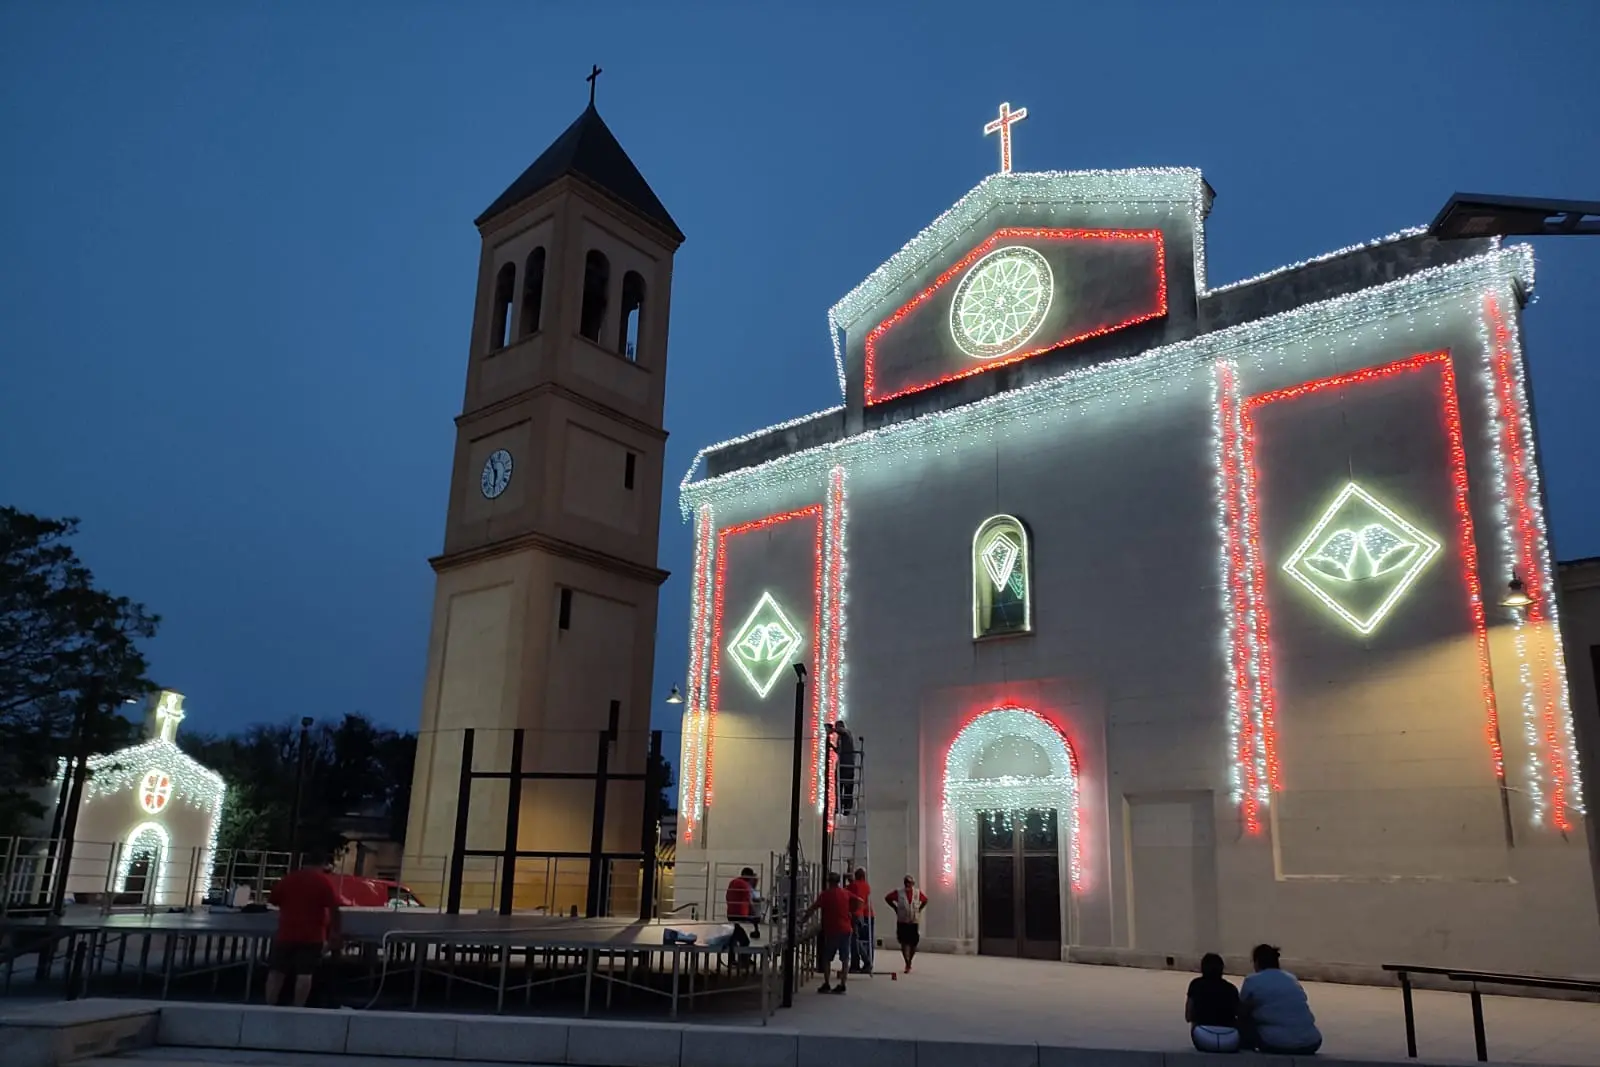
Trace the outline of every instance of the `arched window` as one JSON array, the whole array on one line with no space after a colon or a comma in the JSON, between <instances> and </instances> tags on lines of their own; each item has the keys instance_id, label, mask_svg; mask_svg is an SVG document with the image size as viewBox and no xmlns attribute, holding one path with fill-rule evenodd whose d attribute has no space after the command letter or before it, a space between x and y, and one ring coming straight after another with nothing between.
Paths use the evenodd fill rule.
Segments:
<instances>
[{"instance_id":1,"label":"arched window","mask_svg":"<svg viewBox=\"0 0 1600 1067\"><path fill-rule=\"evenodd\" d=\"M971 582L974 638L1030 632L1032 628L1031 609L1031 553L1026 529L1018 519L1008 515L998 515L987 520L979 526L973 537Z\"/></svg>"},{"instance_id":2,"label":"arched window","mask_svg":"<svg viewBox=\"0 0 1600 1067\"><path fill-rule=\"evenodd\" d=\"M637 361L639 333L645 294L645 283L641 275L633 271L624 273L621 292L621 320L619 334L618 353L631 361Z\"/></svg>"},{"instance_id":3,"label":"arched window","mask_svg":"<svg viewBox=\"0 0 1600 1067\"><path fill-rule=\"evenodd\" d=\"M491 350L502 348L511 342L512 313L515 290L515 263L508 262L502 265L497 274L493 299L490 344Z\"/></svg>"},{"instance_id":4,"label":"arched window","mask_svg":"<svg viewBox=\"0 0 1600 1067\"><path fill-rule=\"evenodd\" d=\"M607 257L597 250L590 250L586 255L580 322L580 334L592 341L599 343L607 306L610 268Z\"/></svg>"},{"instance_id":5,"label":"arched window","mask_svg":"<svg viewBox=\"0 0 1600 1067\"><path fill-rule=\"evenodd\" d=\"M523 277L520 328L520 338L529 336L539 331L542 306L542 294L546 253L543 246L534 249L527 257Z\"/></svg>"}]
</instances>

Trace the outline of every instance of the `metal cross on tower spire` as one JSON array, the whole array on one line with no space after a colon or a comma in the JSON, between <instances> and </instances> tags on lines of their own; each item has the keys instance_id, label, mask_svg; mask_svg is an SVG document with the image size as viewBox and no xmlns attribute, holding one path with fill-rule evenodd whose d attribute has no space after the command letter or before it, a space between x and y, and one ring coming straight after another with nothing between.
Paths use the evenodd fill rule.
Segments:
<instances>
[{"instance_id":1,"label":"metal cross on tower spire","mask_svg":"<svg viewBox=\"0 0 1600 1067\"><path fill-rule=\"evenodd\" d=\"M1012 111L1010 103L1004 102L999 107L999 117L985 124L984 131L985 136L998 132L1000 136L1001 152L1001 168L1000 173L1004 174L1012 172L1011 125L1026 118L1028 113L1025 107Z\"/></svg>"},{"instance_id":2,"label":"metal cross on tower spire","mask_svg":"<svg viewBox=\"0 0 1600 1067\"><path fill-rule=\"evenodd\" d=\"M585 80L589 83L589 92L590 94L589 103L592 108L595 103L595 96L598 77L603 73L603 69L596 65L592 65L592 70Z\"/></svg>"}]
</instances>

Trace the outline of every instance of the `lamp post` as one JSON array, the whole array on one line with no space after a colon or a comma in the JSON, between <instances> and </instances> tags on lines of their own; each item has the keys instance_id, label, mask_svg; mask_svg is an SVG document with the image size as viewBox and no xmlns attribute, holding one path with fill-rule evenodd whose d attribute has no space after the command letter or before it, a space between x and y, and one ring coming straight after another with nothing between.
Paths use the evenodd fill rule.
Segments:
<instances>
[{"instance_id":1,"label":"lamp post","mask_svg":"<svg viewBox=\"0 0 1600 1067\"><path fill-rule=\"evenodd\" d=\"M289 847L291 862L298 864L300 827L303 786L305 772L309 730L315 721L312 717L306 716L301 718L297 750L297 761L290 818Z\"/></svg>"},{"instance_id":2,"label":"lamp post","mask_svg":"<svg viewBox=\"0 0 1600 1067\"><path fill-rule=\"evenodd\" d=\"M79 818L88 775L87 766L89 739L90 717L101 710L103 686L99 676L91 677L78 699L69 746L69 760L67 765L66 804L58 856L53 871L50 901L50 915L60 917L64 910L66 890Z\"/></svg>"},{"instance_id":3,"label":"lamp post","mask_svg":"<svg viewBox=\"0 0 1600 1067\"><path fill-rule=\"evenodd\" d=\"M796 978L797 949L798 869L800 850L800 825L802 760L804 732L805 689L807 670L803 663L795 663L793 667L796 677L794 707L794 730L792 746L792 765L789 839L787 851L787 894L785 947L783 963L782 1007L792 1007Z\"/></svg>"}]
</instances>

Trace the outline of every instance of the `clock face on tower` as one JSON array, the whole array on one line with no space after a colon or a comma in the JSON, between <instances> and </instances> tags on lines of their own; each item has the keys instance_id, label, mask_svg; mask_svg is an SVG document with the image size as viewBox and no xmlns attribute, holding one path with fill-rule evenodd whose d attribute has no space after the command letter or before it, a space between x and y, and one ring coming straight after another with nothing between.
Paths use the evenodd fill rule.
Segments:
<instances>
[{"instance_id":1,"label":"clock face on tower","mask_svg":"<svg viewBox=\"0 0 1600 1067\"><path fill-rule=\"evenodd\" d=\"M481 472L480 487L483 496L488 499L495 499L505 491L511 478L513 469L513 460L511 455L506 449L498 449L491 453L486 460Z\"/></svg>"},{"instance_id":2,"label":"clock face on tower","mask_svg":"<svg viewBox=\"0 0 1600 1067\"><path fill-rule=\"evenodd\" d=\"M1038 330L1050 308L1053 294L1053 275L1046 258L1030 247L1012 246L998 249L975 262L960 282L952 299L950 328L953 339L967 355L977 359L990 359L1012 352L1027 342Z\"/></svg>"}]
</instances>

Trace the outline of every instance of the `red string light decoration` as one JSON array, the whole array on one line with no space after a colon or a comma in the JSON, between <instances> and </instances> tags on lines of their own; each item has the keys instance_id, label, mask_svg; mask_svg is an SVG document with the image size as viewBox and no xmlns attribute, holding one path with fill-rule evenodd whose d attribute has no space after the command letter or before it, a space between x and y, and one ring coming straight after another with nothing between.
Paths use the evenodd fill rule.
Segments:
<instances>
[{"instance_id":1,"label":"red string light decoration","mask_svg":"<svg viewBox=\"0 0 1600 1067\"><path fill-rule=\"evenodd\" d=\"M1520 576L1533 600L1525 610L1527 623L1535 625L1536 654L1539 682L1539 736L1549 777L1549 811L1552 825L1564 833L1574 828L1570 816L1570 773L1559 697L1552 662L1554 638L1537 631L1552 623L1551 600L1553 594L1530 477L1531 443L1526 437L1523 417L1525 405L1517 377L1511 332L1494 294L1483 297L1492 343L1491 363L1500 421L1500 446L1505 464L1506 488L1512 528L1515 572Z\"/></svg>"},{"instance_id":2,"label":"red string light decoration","mask_svg":"<svg viewBox=\"0 0 1600 1067\"><path fill-rule=\"evenodd\" d=\"M1266 597L1266 565L1261 553L1259 482L1256 471L1254 413L1264 406L1332 389L1340 389L1437 368L1449 457L1453 505L1457 514L1457 544L1475 642L1486 735L1494 771L1501 783L1505 775L1498 709L1490 668L1487 627L1470 502L1467 465L1454 369L1448 350L1421 354L1383 365L1311 381L1244 399L1237 417L1243 432L1235 432L1232 406L1238 391L1232 368L1219 369L1218 420L1222 440L1221 491L1240 500L1238 509L1225 502L1223 509L1229 601L1234 619L1230 621L1230 662L1236 699L1249 690L1254 713L1241 714L1235 758L1244 781L1242 809L1248 831L1260 832L1259 807L1250 799L1259 793L1267 797L1283 789L1277 753L1276 697L1271 660L1271 620ZM1255 767L1264 762L1266 789L1262 792ZM1253 685L1243 669L1255 653ZM1247 740L1253 730L1261 735L1253 745ZM1241 582L1241 570L1249 571L1249 579ZM1241 624L1253 618L1253 627Z\"/></svg>"},{"instance_id":3,"label":"red string light decoration","mask_svg":"<svg viewBox=\"0 0 1600 1067\"><path fill-rule=\"evenodd\" d=\"M721 529L717 533L710 657L704 807L709 809L714 802L714 787L716 720L720 702L720 674L728 543L731 538L799 519L811 519L816 523L815 568L813 579L813 624L811 658L815 668L821 638L822 600L824 561L824 508L821 503L808 506ZM812 720L814 737L820 720L819 687L812 684Z\"/></svg>"},{"instance_id":4,"label":"red string light decoration","mask_svg":"<svg viewBox=\"0 0 1600 1067\"><path fill-rule=\"evenodd\" d=\"M1166 315L1168 302L1163 236L1160 230L1132 230L1028 228L1014 227L997 230L940 275L931 285L924 289L868 333L865 340L864 375L865 404L872 405L985 372ZM1081 241L1150 243L1154 248L1156 293L1153 304L1148 310L1113 323L1103 324L1066 337L1059 337L919 383L882 392L877 385L877 350L885 335L928 301L939 290L1001 242L1014 240L1037 241Z\"/></svg>"}]
</instances>

